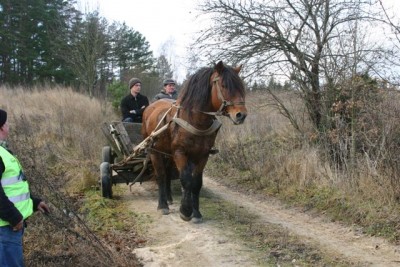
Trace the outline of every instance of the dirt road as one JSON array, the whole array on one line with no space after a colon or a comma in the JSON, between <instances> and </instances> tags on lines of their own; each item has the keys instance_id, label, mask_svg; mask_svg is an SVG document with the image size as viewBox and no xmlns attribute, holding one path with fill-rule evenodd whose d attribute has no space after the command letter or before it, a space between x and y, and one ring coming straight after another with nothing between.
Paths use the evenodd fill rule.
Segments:
<instances>
[{"instance_id":1,"label":"dirt road","mask_svg":"<svg viewBox=\"0 0 400 267\"><path fill-rule=\"evenodd\" d=\"M227 230L222 231L206 219L200 224L195 224L182 221L179 216L179 199L172 205L170 215L163 216L157 212L157 188L151 183L144 183L140 185L134 185L132 193L128 192L126 198L132 201L132 209L138 213L145 214L151 218L152 222L148 227L148 242L145 247L135 249L134 252L146 267L159 266L208 266L261 266L256 260L255 252L233 239ZM204 178L204 188L223 199L246 209L252 213L257 214L261 222L277 224L285 228L290 232L313 244L317 245L322 250L355 263L356 266L400 266L400 247L391 245L382 239L378 238L367 237L353 229L328 221L322 217L311 216L298 210L285 208L276 201L265 201L258 198L233 191L208 178Z\"/></svg>"}]
</instances>

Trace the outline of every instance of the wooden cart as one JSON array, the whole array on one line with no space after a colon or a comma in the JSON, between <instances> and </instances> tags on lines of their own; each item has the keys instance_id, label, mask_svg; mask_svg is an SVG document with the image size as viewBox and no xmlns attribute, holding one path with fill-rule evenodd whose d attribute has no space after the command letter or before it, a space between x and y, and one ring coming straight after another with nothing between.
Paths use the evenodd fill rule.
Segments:
<instances>
[{"instance_id":1,"label":"wooden cart","mask_svg":"<svg viewBox=\"0 0 400 267\"><path fill-rule=\"evenodd\" d=\"M119 183L124 183L132 185L137 182L141 182L151 180L153 177L153 169L150 161L145 149L135 150L133 149L144 141L140 132L141 128L141 123L113 122L108 123L104 123L101 128L103 133L108 141L109 145L102 147L102 161L100 165L100 179L102 194L103 197L112 198L112 185L115 185Z\"/></svg>"}]
</instances>

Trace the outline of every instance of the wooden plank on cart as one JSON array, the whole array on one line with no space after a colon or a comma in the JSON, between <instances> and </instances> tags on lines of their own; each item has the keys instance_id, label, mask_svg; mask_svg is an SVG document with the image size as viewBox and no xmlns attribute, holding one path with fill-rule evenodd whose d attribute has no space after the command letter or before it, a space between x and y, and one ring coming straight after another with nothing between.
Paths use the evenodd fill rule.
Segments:
<instances>
[{"instance_id":1,"label":"wooden plank on cart","mask_svg":"<svg viewBox=\"0 0 400 267\"><path fill-rule=\"evenodd\" d=\"M124 155L123 151L121 151L121 145L117 142L116 138L115 133L112 133L114 128L113 123L106 122L102 124L101 129L109 144L118 156L119 157L123 157Z\"/></svg>"},{"instance_id":2,"label":"wooden plank on cart","mask_svg":"<svg viewBox=\"0 0 400 267\"><path fill-rule=\"evenodd\" d=\"M133 145L134 146L138 144L143 141L143 137L141 133L141 129L142 125L141 123L133 123L123 122L123 125L128 135L130 140Z\"/></svg>"},{"instance_id":3,"label":"wooden plank on cart","mask_svg":"<svg viewBox=\"0 0 400 267\"><path fill-rule=\"evenodd\" d=\"M125 157L130 155L135 145L139 143L143 140L141 133L141 123L131 123L125 122L115 121L113 122L104 123L101 128L108 141L112 147L115 152L120 156L124 156Z\"/></svg>"},{"instance_id":4,"label":"wooden plank on cart","mask_svg":"<svg viewBox=\"0 0 400 267\"><path fill-rule=\"evenodd\" d=\"M125 156L128 156L131 152L133 148L133 145L127 132L124 126L124 123L120 122L117 122L113 123L113 125L116 130L119 134L119 138L122 146L122 151L123 151Z\"/></svg>"}]
</instances>

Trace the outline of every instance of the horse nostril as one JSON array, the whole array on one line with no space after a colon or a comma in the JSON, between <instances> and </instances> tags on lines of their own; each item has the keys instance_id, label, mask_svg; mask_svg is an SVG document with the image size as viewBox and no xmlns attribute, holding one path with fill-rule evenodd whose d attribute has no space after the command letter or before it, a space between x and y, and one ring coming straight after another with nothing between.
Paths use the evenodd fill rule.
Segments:
<instances>
[{"instance_id":1,"label":"horse nostril","mask_svg":"<svg viewBox=\"0 0 400 267\"><path fill-rule=\"evenodd\" d=\"M246 113L244 113L238 112L237 114L236 112L236 117L237 121L242 121L240 122L244 121L245 117L246 119Z\"/></svg>"}]
</instances>

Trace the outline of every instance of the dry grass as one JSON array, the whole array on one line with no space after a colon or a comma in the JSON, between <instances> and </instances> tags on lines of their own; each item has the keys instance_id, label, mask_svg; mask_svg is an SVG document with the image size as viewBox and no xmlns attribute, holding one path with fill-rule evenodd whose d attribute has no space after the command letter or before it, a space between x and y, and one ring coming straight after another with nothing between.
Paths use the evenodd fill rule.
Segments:
<instances>
[{"instance_id":1,"label":"dry grass","mask_svg":"<svg viewBox=\"0 0 400 267\"><path fill-rule=\"evenodd\" d=\"M33 193L43 197L51 203L53 212L51 216L32 216L25 237L25 253L28 266L134 266L136 262L129 250L123 248L135 246L135 231L131 229L128 236L123 225L101 222L112 216L112 211L124 209L117 202L99 199L97 192L88 197L87 192L92 192L97 185L101 148L106 142L100 129L102 122L120 119L108 104L81 95L68 88L42 89L27 91L20 89L9 89L2 87L0 91L0 107L8 111L11 130L10 147L17 154L29 177ZM294 130L289 121L274 109L267 94L250 94L247 99L249 116L243 126L233 126L230 121L223 119L223 125L216 144L221 153L211 157L207 169L208 174L224 177L221 181L244 190L261 192L313 210L322 211L333 219L363 226L366 232L387 237L396 243L399 239L399 186L400 162L397 149L400 142L399 97L397 92L389 92L381 106L375 108L386 115L385 124L379 128L385 141L374 147L373 153L359 153L356 159L356 165L351 172L345 171L332 163L326 155L324 143L314 143L315 136L305 116L304 110L296 96L287 92L280 95L293 113L301 131ZM87 221L86 215L98 216L95 224ZM125 217L129 224L135 223L133 218Z\"/></svg>"},{"instance_id":2,"label":"dry grass","mask_svg":"<svg viewBox=\"0 0 400 267\"><path fill-rule=\"evenodd\" d=\"M315 135L304 116L303 109L299 102L294 101L295 96L285 92L280 95L295 116L302 132L293 129L288 119L283 116L272 106L268 105L271 101L267 94L257 93L248 95L247 103L250 114L242 126L234 126L225 119L216 143L221 152L210 159L206 173L219 177L226 177L220 181L248 191L257 191L272 195L296 205L300 205L308 209L323 211L334 219L348 222L350 224L358 224L371 234L384 236L395 242L400 242L399 221L400 217L399 192L399 164L400 158L396 149L400 143L400 127L399 115L398 92L387 92L383 105L374 107L376 113L385 112L385 122L380 134L384 135L379 144L374 145L369 157L368 152L357 154L355 166L351 170L340 168L328 157L323 143L314 143ZM365 134L361 132L357 134L368 136L369 132ZM371 120L370 132L374 125Z\"/></svg>"},{"instance_id":3,"label":"dry grass","mask_svg":"<svg viewBox=\"0 0 400 267\"><path fill-rule=\"evenodd\" d=\"M137 261L129 251L117 251L115 246L107 243L90 228L85 216L79 209L85 202L84 192L92 190L98 186L98 172L102 146L106 143L100 128L101 124L105 121L117 120L119 116L112 110L109 104L92 99L75 92L69 88L37 89L28 91L21 88L9 89L2 87L0 91L0 107L8 111L10 128L9 145L11 150L18 156L30 181L32 193L45 199L50 205L52 212L49 216L33 216L29 220L24 240L25 259L28 266L137 266ZM124 237L117 230L108 233L109 238L114 237L113 242L120 242L124 239L133 238L124 231ZM111 211L118 204L97 199L97 203L106 210L109 206Z\"/></svg>"}]
</instances>

